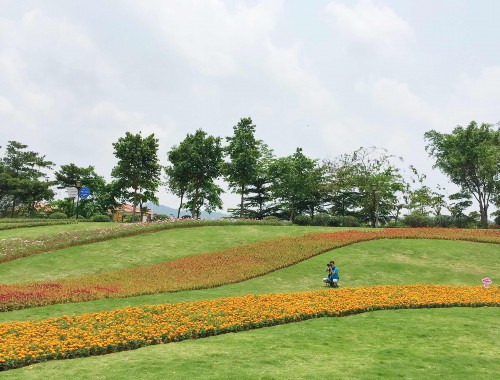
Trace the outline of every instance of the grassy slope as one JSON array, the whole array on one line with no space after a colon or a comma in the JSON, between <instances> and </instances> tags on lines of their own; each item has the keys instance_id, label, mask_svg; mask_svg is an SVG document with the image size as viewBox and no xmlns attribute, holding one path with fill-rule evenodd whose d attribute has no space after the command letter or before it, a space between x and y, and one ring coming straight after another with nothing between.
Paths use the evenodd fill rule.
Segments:
<instances>
[{"instance_id":1,"label":"grassy slope","mask_svg":"<svg viewBox=\"0 0 500 380\"><path fill-rule=\"evenodd\" d=\"M489 378L500 371L498 361L499 351L498 309L479 309L410 310L378 312L338 319L322 319L193 341L188 341L98 357L51 362L11 371L1 375L6 378L202 378L314 378L331 375L333 367L344 378L456 378L461 375L475 378ZM333 257L340 266L342 286L412 283L480 284L480 279L487 275L496 282L500 267L498 256L500 249L497 245L447 241L405 240L382 241L364 243L336 250L283 270L246 282L208 290L91 302L83 304L59 305L0 314L3 320L34 318L114 308L131 304L173 302L245 294L316 289L321 286L324 265ZM181 238L181 243L172 246L170 254L179 254L187 242L217 249L217 244L227 240L216 234L202 237L195 243L192 233L200 229L191 229ZM38 267L28 258L23 260L25 266Z\"/></svg>"},{"instance_id":2,"label":"grassy slope","mask_svg":"<svg viewBox=\"0 0 500 380\"><path fill-rule=\"evenodd\" d=\"M66 304L0 313L0 321L32 318L36 319L65 314L73 314L112 309L129 305L136 305L197 300L237 295L314 290L319 288L323 285L321 281L326 263L334 258L339 267L342 286L365 286L389 284L411 284L418 283L481 285L481 279L488 275L496 284L500 279L496 277L500 271L500 245L453 241L421 240L379 240L349 246L326 253L288 268L252 280L211 289L152 295L120 299L108 299L76 304Z\"/></svg>"},{"instance_id":3,"label":"grassy slope","mask_svg":"<svg viewBox=\"0 0 500 380\"><path fill-rule=\"evenodd\" d=\"M50 252L27 257L1 264L0 269L0 283L7 283L31 281L48 280L60 277L103 272L161 262L177 258L245 244L261 240L266 240L284 236L301 235L308 233L335 230L331 228L317 227L283 226L227 226L225 227L203 227L168 230L155 233L117 239Z\"/></svg>"}]
</instances>

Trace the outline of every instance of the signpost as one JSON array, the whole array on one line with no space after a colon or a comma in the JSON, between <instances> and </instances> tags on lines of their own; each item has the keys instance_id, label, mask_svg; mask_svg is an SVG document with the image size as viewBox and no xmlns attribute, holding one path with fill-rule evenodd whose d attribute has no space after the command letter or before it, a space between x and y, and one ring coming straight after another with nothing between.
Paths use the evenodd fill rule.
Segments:
<instances>
[{"instance_id":1,"label":"signpost","mask_svg":"<svg viewBox=\"0 0 500 380\"><path fill-rule=\"evenodd\" d=\"M78 195L78 189L75 187L69 187L71 188L67 188L67 193L69 198L76 198Z\"/></svg>"},{"instance_id":2,"label":"signpost","mask_svg":"<svg viewBox=\"0 0 500 380\"><path fill-rule=\"evenodd\" d=\"M79 194L82 199L86 199L91 193L90 188L84 186L82 187L81 188Z\"/></svg>"}]
</instances>

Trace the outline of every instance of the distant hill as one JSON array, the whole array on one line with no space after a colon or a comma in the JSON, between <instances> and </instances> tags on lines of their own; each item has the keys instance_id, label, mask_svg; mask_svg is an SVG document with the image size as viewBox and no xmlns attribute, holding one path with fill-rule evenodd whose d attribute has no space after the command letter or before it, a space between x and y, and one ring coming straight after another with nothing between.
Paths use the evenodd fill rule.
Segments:
<instances>
[{"instance_id":1,"label":"distant hill","mask_svg":"<svg viewBox=\"0 0 500 380\"><path fill-rule=\"evenodd\" d=\"M161 205L157 205L148 202L145 205L154 212L158 214L163 214L168 216L172 216L176 217L178 210L167 206ZM203 219L218 219L229 216L228 214L220 213L221 212L208 213L202 210L200 217ZM185 210L181 210L180 216L189 215L190 217L191 213Z\"/></svg>"}]
</instances>

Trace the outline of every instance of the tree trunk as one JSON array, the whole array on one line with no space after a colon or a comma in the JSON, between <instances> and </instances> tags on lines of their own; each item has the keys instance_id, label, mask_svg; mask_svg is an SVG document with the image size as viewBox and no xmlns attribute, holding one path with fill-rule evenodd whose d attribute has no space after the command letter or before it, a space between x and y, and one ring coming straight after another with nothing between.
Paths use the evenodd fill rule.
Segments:
<instances>
[{"instance_id":1,"label":"tree trunk","mask_svg":"<svg viewBox=\"0 0 500 380\"><path fill-rule=\"evenodd\" d=\"M196 214L196 209L197 201L199 193L199 187L197 187L195 191L194 197L193 198L193 202L192 206L191 215L192 218L196 218L197 212Z\"/></svg>"},{"instance_id":2,"label":"tree trunk","mask_svg":"<svg viewBox=\"0 0 500 380\"><path fill-rule=\"evenodd\" d=\"M132 222L135 222L136 211L137 201L137 190L135 187L134 191L133 206Z\"/></svg>"},{"instance_id":3,"label":"tree trunk","mask_svg":"<svg viewBox=\"0 0 500 380\"><path fill-rule=\"evenodd\" d=\"M479 202L480 212L481 228L487 229L488 227L488 204L484 204L484 202L482 198L480 198Z\"/></svg>"},{"instance_id":4,"label":"tree trunk","mask_svg":"<svg viewBox=\"0 0 500 380\"><path fill-rule=\"evenodd\" d=\"M183 200L184 192L182 192L181 195L180 203L178 211L177 218L181 217L180 216L180 212L183 204Z\"/></svg>"},{"instance_id":5,"label":"tree trunk","mask_svg":"<svg viewBox=\"0 0 500 380\"><path fill-rule=\"evenodd\" d=\"M244 196L244 184L242 184L241 187L241 194L240 211L240 219L243 219L243 212Z\"/></svg>"}]
</instances>

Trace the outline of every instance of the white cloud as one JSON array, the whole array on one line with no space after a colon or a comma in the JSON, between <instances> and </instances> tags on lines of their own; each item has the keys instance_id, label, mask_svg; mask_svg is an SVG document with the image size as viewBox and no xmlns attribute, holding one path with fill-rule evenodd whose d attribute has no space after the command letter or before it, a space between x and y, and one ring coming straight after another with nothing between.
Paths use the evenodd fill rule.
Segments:
<instances>
[{"instance_id":1,"label":"white cloud","mask_svg":"<svg viewBox=\"0 0 500 380\"><path fill-rule=\"evenodd\" d=\"M404 115L414 120L425 121L433 127L439 126L442 120L438 111L424 100L411 91L407 83L387 78L378 78L369 85L368 91L373 103L387 112L397 115Z\"/></svg>"},{"instance_id":2,"label":"white cloud","mask_svg":"<svg viewBox=\"0 0 500 380\"><path fill-rule=\"evenodd\" d=\"M343 35L349 39L351 43L355 43L378 49L392 50L407 42L413 34L412 29L406 21L396 14L394 10L385 5L376 6L371 0L362 0L350 7L337 1L333 1L327 5L325 9L326 13L332 15L335 21L335 24Z\"/></svg>"},{"instance_id":3,"label":"white cloud","mask_svg":"<svg viewBox=\"0 0 500 380\"><path fill-rule=\"evenodd\" d=\"M276 21L276 14L281 10L281 0L259 2L254 7L238 2L235 9L230 9L223 1L217 0L198 1L193 0L163 2L151 1L134 2L132 7L137 7L145 16L149 20L160 29L167 41L174 46L187 58L188 62L205 75L220 77L242 73L246 66L253 64L256 57L251 52L259 49L270 33L274 28Z\"/></svg>"}]
</instances>

